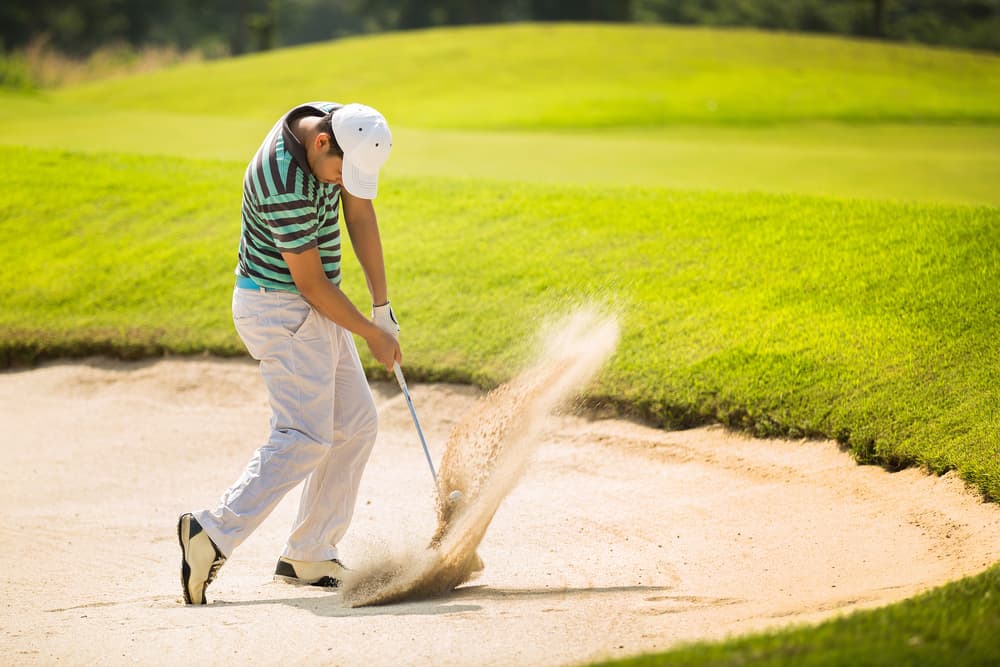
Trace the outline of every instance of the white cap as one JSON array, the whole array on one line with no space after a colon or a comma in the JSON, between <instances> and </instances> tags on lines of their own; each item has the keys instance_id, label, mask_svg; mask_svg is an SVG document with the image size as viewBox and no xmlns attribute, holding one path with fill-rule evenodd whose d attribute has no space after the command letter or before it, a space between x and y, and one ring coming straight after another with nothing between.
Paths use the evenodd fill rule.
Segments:
<instances>
[{"instance_id":1,"label":"white cap","mask_svg":"<svg viewBox=\"0 0 1000 667\"><path fill-rule=\"evenodd\" d=\"M332 119L332 128L337 142L344 152L342 176L343 186L351 195L365 199L373 199L377 196L378 172L388 158L392 143L392 138L387 122L381 113L369 106L353 103L344 106L334 112Z\"/></svg>"}]
</instances>

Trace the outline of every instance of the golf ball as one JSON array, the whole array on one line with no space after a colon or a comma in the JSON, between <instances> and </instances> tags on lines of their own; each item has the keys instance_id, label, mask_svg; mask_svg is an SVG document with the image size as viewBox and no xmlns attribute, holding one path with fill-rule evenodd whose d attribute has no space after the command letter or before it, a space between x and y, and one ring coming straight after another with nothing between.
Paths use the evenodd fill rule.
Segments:
<instances>
[{"instance_id":1,"label":"golf ball","mask_svg":"<svg viewBox=\"0 0 1000 667\"><path fill-rule=\"evenodd\" d=\"M462 498L462 494L459 490L454 490L449 494L448 498L450 502L459 502Z\"/></svg>"}]
</instances>

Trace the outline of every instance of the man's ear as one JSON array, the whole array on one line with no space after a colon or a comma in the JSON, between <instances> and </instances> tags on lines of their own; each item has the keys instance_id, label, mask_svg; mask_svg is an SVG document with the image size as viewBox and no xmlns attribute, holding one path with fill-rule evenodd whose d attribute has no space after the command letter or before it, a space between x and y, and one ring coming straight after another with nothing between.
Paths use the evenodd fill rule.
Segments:
<instances>
[{"instance_id":1,"label":"man's ear","mask_svg":"<svg viewBox=\"0 0 1000 667\"><path fill-rule=\"evenodd\" d=\"M317 137L313 143L316 145L316 149L324 153L328 153L333 143L333 137L331 137L329 132L321 132L315 136Z\"/></svg>"}]
</instances>

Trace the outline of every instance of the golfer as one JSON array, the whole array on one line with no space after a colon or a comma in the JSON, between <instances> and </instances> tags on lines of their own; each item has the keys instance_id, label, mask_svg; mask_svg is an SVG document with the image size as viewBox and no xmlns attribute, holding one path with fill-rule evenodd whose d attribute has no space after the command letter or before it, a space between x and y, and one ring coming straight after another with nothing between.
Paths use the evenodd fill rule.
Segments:
<instances>
[{"instance_id":1,"label":"golfer","mask_svg":"<svg viewBox=\"0 0 1000 667\"><path fill-rule=\"evenodd\" d=\"M388 369L401 360L397 322L389 304L380 234L372 201L377 195L378 171L389 156L392 140L385 118L373 108L364 105L317 102L297 106L278 120L247 167L243 183L242 226L232 306L235 328L252 357L258 360L272 410L269 439L253 455L241 476L222 496L217 507L180 515L177 529L182 553L181 580L186 604L206 604L205 591L226 559L262 522L286 493L305 479L297 516L275 571L275 578L299 584L337 586L344 570L336 547L350 523L363 471L377 435L377 414L352 334L363 337L375 359ZM341 290L341 211L355 253L365 274L373 305L371 319L362 314Z\"/></svg>"}]
</instances>

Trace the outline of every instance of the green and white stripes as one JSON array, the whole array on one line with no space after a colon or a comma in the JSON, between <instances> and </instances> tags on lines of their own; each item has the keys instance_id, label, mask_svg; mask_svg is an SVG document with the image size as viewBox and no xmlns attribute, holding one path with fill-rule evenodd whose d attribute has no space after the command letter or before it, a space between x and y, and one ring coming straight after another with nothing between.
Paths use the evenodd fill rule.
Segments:
<instances>
[{"instance_id":1,"label":"green and white stripes","mask_svg":"<svg viewBox=\"0 0 1000 667\"><path fill-rule=\"evenodd\" d=\"M318 248L325 273L332 283L339 285L341 256L339 213L340 187L319 182L309 171L302 146L286 126L291 114L325 113L336 105L320 103L294 109L280 119L271 130L247 167L244 177L242 209L242 226L239 253L239 271L264 287L292 291L297 291L288 267L282 256L284 252L299 253L314 248Z\"/></svg>"}]
</instances>

